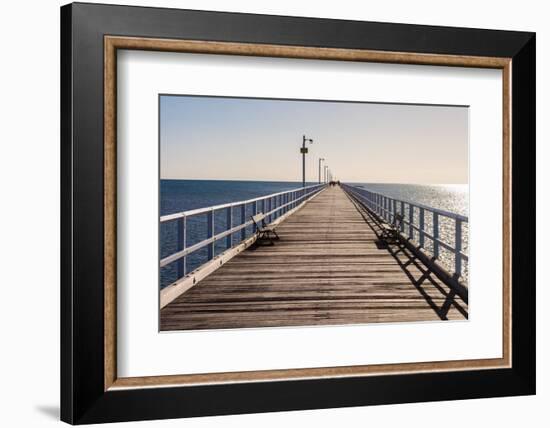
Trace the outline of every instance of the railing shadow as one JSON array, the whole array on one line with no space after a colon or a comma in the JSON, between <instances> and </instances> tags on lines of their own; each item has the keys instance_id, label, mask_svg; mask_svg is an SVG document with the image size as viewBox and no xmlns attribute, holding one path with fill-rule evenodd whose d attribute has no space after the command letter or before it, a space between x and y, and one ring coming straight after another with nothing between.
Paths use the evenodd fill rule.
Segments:
<instances>
[{"instance_id":1,"label":"railing shadow","mask_svg":"<svg viewBox=\"0 0 550 428\"><path fill-rule=\"evenodd\" d=\"M456 300L461 298L451 287L447 289L441 286L439 282L434 279L435 273L427 266L419 260L417 256L410 251L403 242L392 239L387 237L384 229L376 218L363 207L359 205L352 199L365 221L377 235L376 245L379 250L387 250L392 256L414 286L441 320L448 320L448 314L451 308L455 308L459 312L467 319L469 314L466 309ZM425 288L426 283L434 287L445 299L443 303L439 306Z\"/></svg>"},{"instance_id":2,"label":"railing shadow","mask_svg":"<svg viewBox=\"0 0 550 428\"><path fill-rule=\"evenodd\" d=\"M448 311L453 307L458 311L466 318L468 318L468 313L456 300L458 297L457 293L451 288L445 289L433 278L434 273L423 263L418 260L417 256L410 252L403 243L394 243L388 245L388 251L393 257L414 286L425 299L430 306L442 320L447 320ZM438 306L430 295L423 287L427 282L436 289L445 299L442 305Z\"/></svg>"}]
</instances>

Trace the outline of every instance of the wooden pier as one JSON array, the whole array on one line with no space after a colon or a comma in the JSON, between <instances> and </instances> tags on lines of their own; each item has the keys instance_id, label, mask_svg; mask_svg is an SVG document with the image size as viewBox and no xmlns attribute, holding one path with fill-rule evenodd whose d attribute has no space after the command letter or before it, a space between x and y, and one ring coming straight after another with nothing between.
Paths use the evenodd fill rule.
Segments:
<instances>
[{"instance_id":1,"label":"wooden pier","mask_svg":"<svg viewBox=\"0 0 550 428\"><path fill-rule=\"evenodd\" d=\"M272 245L252 245L161 309L160 318L160 330L176 330L321 325L466 319L468 315L468 305L404 244L390 243L380 238L381 228L376 218L337 185L321 191L281 223L276 230L281 238Z\"/></svg>"}]
</instances>

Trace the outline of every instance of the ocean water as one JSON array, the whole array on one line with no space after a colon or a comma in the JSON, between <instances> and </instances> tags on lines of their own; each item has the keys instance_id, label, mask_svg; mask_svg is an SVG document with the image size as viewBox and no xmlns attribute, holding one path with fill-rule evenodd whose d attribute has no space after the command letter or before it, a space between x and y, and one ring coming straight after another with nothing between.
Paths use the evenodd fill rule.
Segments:
<instances>
[{"instance_id":1,"label":"ocean water","mask_svg":"<svg viewBox=\"0 0 550 428\"><path fill-rule=\"evenodd\" d=\"M160 180L160 216L193 209L254 198L301 187L301 182L224 181L220 180ZM352 183L358 186L399 199L408 200L468 216L468 186L452 185L422 185L371 183ZM160 224L160 256L163 258L175 252L177 239L176 222ZM206 238L206 216L202 215L188 219L186 245L190 246ZM206 261L208 251L204 248L187 257L187 272L192 271ZM160 269L160 287L163 288L176 279L176 262ZM443 219L440 221L441 237L452 243L454 238L452 225ZM218 212L215 217L215 234L226 230L226 212ZM228 247L225 239L215 243L215 253L219 254ZM442 249L441 254L442 262L451 268L452 258ZM463 230L463 245L467 253L468 237L467 224ZM234 225L239 224L241 220L241 214L236 209L233 213ZM430 226L430 218L426 215L426 226ZM252 206L246 212L247 218L252 212ZM427 250L431 251L431 243L427 241ZM252 232L250 227L246 232L248 237ZM233 241L234 245L240 238L235 236ZM467 265L463 271L467 278ZM312 185L318 183L306 183Z\"/></svg>"},{"instance_id":2,"label":"ocean water","mask_svg":"<svg viewBox=\"0 0 550 428\"><path fill-rule=\"evenodd\" d=\"M232 202L254 198L270 194L298 188L302 186L302 182L277 182L217 180L160 180L160 216L188 210ZM308 183L305 185L313 185L318 183Z\"/></svg>"},{"instance_id":3,"label":"ocean water","mask_svg":"<svg viewBox=\"0 0 550 428\"><path fill-rule=\"evenodd\" d=\"M456 184L443 185L445 184L429 185L384 183L349 183L387 196L402 200L420 203L432 207L463 215L468 217L469 206L468 203L469 198L468 189L468 185Z\"/></svg>"}]
</instances>

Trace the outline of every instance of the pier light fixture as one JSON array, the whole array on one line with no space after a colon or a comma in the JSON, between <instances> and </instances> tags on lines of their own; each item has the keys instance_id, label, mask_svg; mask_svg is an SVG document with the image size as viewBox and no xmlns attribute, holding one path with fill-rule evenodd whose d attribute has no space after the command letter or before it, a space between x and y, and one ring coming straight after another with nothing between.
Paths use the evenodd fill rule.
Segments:
<instances>
[{"instance_id":1,"label":"pier light fixture","mask_svg":"<svg viewBox=\"0 0 550 428\"><path fill-rule=\"evenodd\" d=\"M302 180L303 187L305 187L305 181L306 183L305 176L305 156L308 152L308 150L306 146L306 142L308 142L311 144L313 143L313 139L309 138L306 138L306 135L303 135L303 139L302 146L300 150L300 151L302 155L302 165L303 169Z\"/></svg>"}]
</instances>

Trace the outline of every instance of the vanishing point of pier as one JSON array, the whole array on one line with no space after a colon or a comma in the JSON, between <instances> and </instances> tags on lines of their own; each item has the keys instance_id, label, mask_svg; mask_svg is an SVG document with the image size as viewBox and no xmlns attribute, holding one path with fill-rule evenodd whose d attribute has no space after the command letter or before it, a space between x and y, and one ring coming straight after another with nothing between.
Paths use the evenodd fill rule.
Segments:
<instances>
[{"instance_id":1,"label":"vanishing point of pier","mask_svg":"<svg viewBox=\"0 0 550 428\"><path fill-rule=\"evenodd\" d=\"M164 216L160 222L178 221L179 248L176 253L161 260L161 267L173 263L178 264L178 279L161 291L160 330L174 330L341 324L468 319L467 288L460 278L467 256L462 250L462 230L466 217L405 201L401 201L351 186L323 184L246 201ZM186 220L192 216L206 215L207 233L205 240L186 248ZM208 261L193 272L185 272L185 257L203 247L208 247ZM273 241L261 239L252 215L263 219L266 225L272 225L279 237ZM454 225L454 242L445 242L440 234L441 221L444 217ZM217 212L226 212L226 230L218 233L213 223ZM441 251L452 254L454 270L445 269L439 261ZM215 242L227 240L227 249L219 255L215 254ZM255 233L248 237L245 231L253 227ZM423 251L429 240L431 252Z\"/></svg>"}]
</instances>

